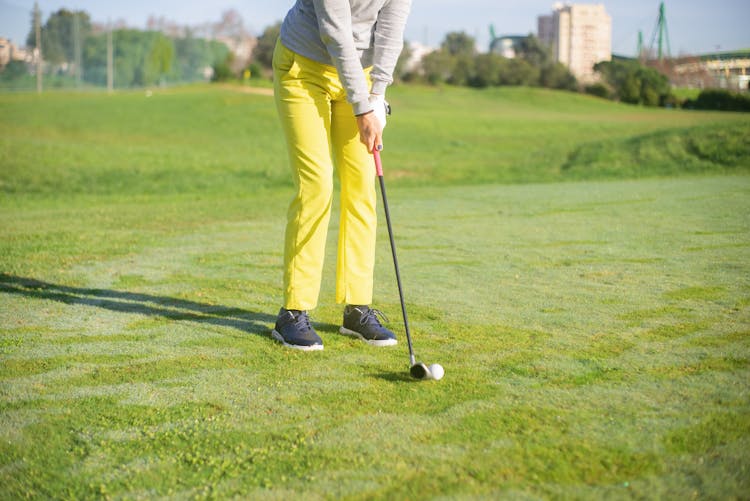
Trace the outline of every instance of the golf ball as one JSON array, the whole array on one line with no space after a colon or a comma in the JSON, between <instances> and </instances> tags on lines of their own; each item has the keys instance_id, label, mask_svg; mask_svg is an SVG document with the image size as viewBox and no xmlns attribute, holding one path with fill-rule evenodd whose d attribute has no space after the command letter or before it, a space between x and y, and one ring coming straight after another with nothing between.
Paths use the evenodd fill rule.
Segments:
<instances>
[{"instance_id":1,"label":"golf ball","mask_svg":"<svg viewBox=\"0 0 750 501\"><path fill-rule=\"evenodd\" d=\"M441 380L444 375L444 371L443 367L439 364L433 364L429 366L429 369L432 375L435 380Z\"/></svg>"}]
</instances>

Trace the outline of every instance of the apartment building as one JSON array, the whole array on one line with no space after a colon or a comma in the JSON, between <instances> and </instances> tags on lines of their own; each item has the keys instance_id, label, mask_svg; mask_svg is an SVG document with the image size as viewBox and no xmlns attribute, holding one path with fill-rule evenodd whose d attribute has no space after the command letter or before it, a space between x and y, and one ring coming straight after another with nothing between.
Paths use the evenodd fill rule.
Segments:
<instances>
[{"instance_id":1,"label":"apartment building","mask_svg":"<svg viewBox=\"0 0 750 501\"><path fill-rule=\"evenodd\" d=\"M611 60L612 26L611 18L607 13L603 4L567 4L555 3L552 14L538 16L538 39L551 47L553 56L556 61L566 65L575 76L584 83L595 81L597 77L593 70L594 63Z\"/></svg>"}]
</instances>

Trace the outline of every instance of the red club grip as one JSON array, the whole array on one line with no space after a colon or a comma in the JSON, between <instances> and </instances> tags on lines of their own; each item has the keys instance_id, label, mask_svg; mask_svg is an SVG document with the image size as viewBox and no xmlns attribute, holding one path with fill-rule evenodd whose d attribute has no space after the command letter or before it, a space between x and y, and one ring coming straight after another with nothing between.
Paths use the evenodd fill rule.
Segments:
<instances>
[{"instance_id":1,"label":"red club grip","mask_svg":"<svg viewBox=\"0 0 750 501\"><path fill-rule=\"evenodd\" d=\"M380 152L376 149L374 150L373 151L373 155L375 163L376 171L377 176L381 177L383 176L382 161L381 163Z\"/></svg>"}]
</instances>

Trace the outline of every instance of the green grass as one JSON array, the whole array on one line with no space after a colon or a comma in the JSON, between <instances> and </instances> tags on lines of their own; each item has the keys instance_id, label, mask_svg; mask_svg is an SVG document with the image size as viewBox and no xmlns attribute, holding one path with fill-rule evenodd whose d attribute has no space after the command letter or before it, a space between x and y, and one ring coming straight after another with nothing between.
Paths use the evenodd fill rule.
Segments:
<instances>
[{"instance_id":1,"label":"green grass","mask_svg":"<svg viewBox=\"0 0 750 501\"><path fill-rule=\"evenodd\" d=\"M390 92L395 113L388 125L384 161L407 301L418 358L443 364L447 375L438 383L411 382L385 228L379 228L375 294L378 307L387 312L403 343L392 349L373 349L335 333L342 311L333 302L336 218L332 220L321 302L313 314L326 351L303 354L281 348L267 335L279 305L283 228L291 185L271 99L222 89L190 87L157 93L0 95L0 460L0 498L293 498L330 499L745 498L749 490L750 440L750 184L749 119L742 115L640 109L575 95L528 89L471 90L399 87Z\"/></svg>"},{"instance_id":2,"label":"green grass","mask_svg":"<svg viewBox=\"0 0 750 501\"><path fill-rule=\"evenodd\" d=\"M696 99L699 95L702 89L694 88L672 88L672 94L680 100L692 99Z\"/></svg>"},{"instance_id":3,"label":"green grass","mask_svg":"<svg viewBox=\"0 0 750 501\"><path fill-rule=\"evenodd\" d=\"M394 111L387 133L388 160L396 182L413 186L465 184L543 182L597 178L662 176L685 172L710 173L749 172L750 154L746 138L750 131L750 118L743 114L670 111L638 108L580 95L533 89L499 89L480 91L461 89L400 87L391 91ZM0 124L0 188L7 193L156 195L216 192L244 194L251 190L289 186L284 148L273 106L268 97L249 95L227 89L208 91L202 86L145 95L142 91L122 94L113 99L106 94L54 93L40 98L34 94L0 95L3 118Z\"/></svg>"}]
</instances>

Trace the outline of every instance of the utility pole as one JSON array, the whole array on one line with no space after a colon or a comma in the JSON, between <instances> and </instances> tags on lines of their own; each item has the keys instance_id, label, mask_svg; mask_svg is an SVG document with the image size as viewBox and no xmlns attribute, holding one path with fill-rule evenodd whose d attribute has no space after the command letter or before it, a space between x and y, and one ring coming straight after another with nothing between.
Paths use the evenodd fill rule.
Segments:
<instances>
[{"instance_id":1,"label":"utility pole","mask_svg":"<svg viewBox=\"0 0 750 501\"><path fill-rule=\"evenodd\" d=\"M80 90L82 82L82 49L80 27L80 14L75 12L73 20L74 36L74 55L76 79L76 87Z\"/></svg>"},{"instance_id":2,"label":"utility pole","mask_svg":"<svg viewBox=\"0 0 750 501\"><path fill-rule=\"evenodd\" d=\"M41 31L41 14L37 2L35 2L34 11L35 42L36 62L36 81L37 93L42 93L42 54Z\"/></svg>"},{"instance_id":3,"label":"utility pole","mask_svg":"<svg viewBox=\"0 0 750 501\"><path fill-rule=\"evenodd\" d=\"M113 72L113 49L112 30L112 26L110 22L109 24L107 34L107 88L109 94L113 92L114 77Z\"/></svg>"}]
</instances>

